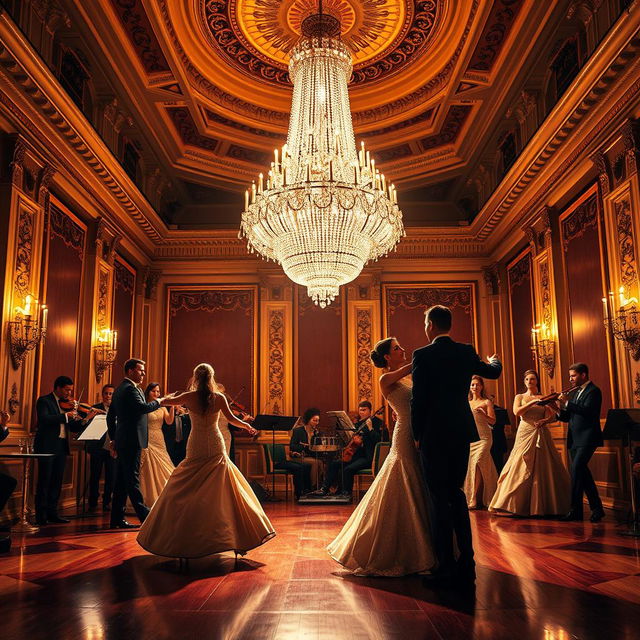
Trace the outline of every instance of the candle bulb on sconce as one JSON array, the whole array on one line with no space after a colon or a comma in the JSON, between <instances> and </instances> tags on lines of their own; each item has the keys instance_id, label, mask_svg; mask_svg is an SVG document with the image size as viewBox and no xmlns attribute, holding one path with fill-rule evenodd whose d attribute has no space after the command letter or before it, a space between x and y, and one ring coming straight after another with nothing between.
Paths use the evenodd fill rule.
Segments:
<instances>
[{"instance_id":1,"label":"candle bulb on sconce","mask_svg":"<svg viewBox=\"0 0 640 640\"><path fill-rule=\"evenodd\" d=\"M16 306L14 312L14 319L8 321L10 349L13 367L16 371L24 361L28 352L35 349L46 337L48 310L47 305L41 304L32 294L26 294L24 301L24 306Z\"/></svg>"},{"instance_id":2,"label":"candle bulb on sconce","mask_svg":"<svg viewBox=\"0 0 640 640\"><path fill-rule=\"evenodd\" d=\"M94 364L96 380L99 384L102 380L105 372L112 367L117 357L117 331L113 331L107 327L98 332L96 338L97 344L94 348Z\"/></svg>"},{"instance_id":3,"label":"candle bulb on sconce","mask_svg":"<svg viewBox=\"0 0 640 640\"><path fill-rule=\"evenodd\" d=\"M636 297L626 298L624 285L618 288L618 301L619 305L616 309L615 296L614 291L609 291L606 301L603 297L604 324L606 329L615 339L620 340L625 348L636 361L640 360L640 311L637 307L638 301Z\"/></svg>"},{"instance_id":4,"label":"candle bulb on sconce","mask_svg":"<svg viewBox=\"0 0 640 640\"><path fill-rule=\"evenodd\" d=\"M531 328L531 347L533 359L538 361L547 374L552 378L555 370L555 341L548 325L544 323Z\"/></svg>"}]
</instances>

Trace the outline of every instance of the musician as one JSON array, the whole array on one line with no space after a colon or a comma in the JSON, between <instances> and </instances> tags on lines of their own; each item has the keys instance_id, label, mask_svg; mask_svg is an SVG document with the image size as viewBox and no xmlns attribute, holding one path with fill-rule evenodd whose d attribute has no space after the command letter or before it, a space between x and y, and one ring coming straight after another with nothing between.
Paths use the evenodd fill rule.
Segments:
<instances>
[{"instance_id":1,"label":"musician","mask_svg":"<svg viewBox=\"0 0 640 640\"><path fill-rule=\"evenodd\" d=\"M302 425L293 428L289 448L291 458L301 462L309 467L309 475L312 486L318 487L322 464L321 460L313 456L309 446L320 443L320 437L318 434L318 427L320 419L320 410L316 408L309 408L304 413L301 418ZM305 489L310 489L308 485Z\"/></svg>"},{"instance_id":2,"label":"musician","mask_svg":"<svg viewBox=\"0 0 640 640\"><path fill-rule=\"evenodd\" d=\"M230 424L221 411L218 420L218 426L223 436L228 455L231 461L235 463L235 433L242 430ZM238 405L230 395L226 393L226 389L224 385L216 380L217 390L224 395L228 401L230 409L234 415L244 421L249 423L253 422L254 417L245 412L240 410L240 405Z\"/></svg>"},{"instance_id":3,"label":"musician","mask_svg":"<svg viewBox=\"0 0 640 640\"><path fill-rule=\"evenodd\" d=\"M327 495L331 486L338 483L338 493L351 498L355 474L364 469L372 469L373 456L376 444L382 440L382 420L372 415L372 404L368 401L361 401L358 407L359 420L355 424L356 431L359 431L362 438L362 445L358 448L349 462L342 462L342 460L334 460L328 466L327 473L320 491L321 495Z\"/></svg>"},{"instance_id":4,"label":"musician","mask_svg":"<svg viewBox=\"0 0 640 640\"><path fill-rule=\"evenodd\" d=\"M105 447L107 432L98 440L88 441L86 445L90 460L89 495L89 511L94 512L97 508L99 493L100 478L104 467L104 490L102 498L103 512L109 512L113 491L113 485L115 474L115 464L114 452ZM108 412L115 388L113 384L107 384L102 387L101 394L102 401L92 406L102 412ZM80 420L86 429L92 420L88 416Z\"/></svg>"},{"instance_id":5,"label":"musician","mask_svg":"<svg viewBox=\"0 0 640 640\"><path fill-rule=\"evenodd\" d=\"M36 402L37 423L34 444L34 452L54 454L52 458L48 457L39 460L35 500L36 524L43 526L49 523L69 523L68 519L60 517L58 513L58 505L67 457L70 453L69 440L69 432L78 432L84 429L74 406L73 394L74 386L72 378L63 375L55 379L52 393L39 397ZM87 414L87 418L93 418L97 412L91 411Z\"/></svg>"},{"instance_id":6,"label":"musician","mask_svg":"<svg viewBox=\"0 0 640 640\"><path fill-rule=\"evenodd\" d=\"M505 455L508 449L505 428L510 426L510 422L507 410L495 404L494 409L496 419L495 423L491 426L493 439L491 450L491 456L495 465L499 476L505 465Z\"/></svg>"},{"instance_id":7,"label":"musician","mask_svg":"<svg viewBox=\"0 0 640 640\"><path fill-rule=\"evenodd\" d=\"M176 407L174 421L170 424L163 423L162 430L164 435L166 448L174 466L178 466L186 457L186 448L191 429L191 420L190 415L187 409L183 407Z\"/></svg>"},{"instance_id":8,"label":"musician","mask_svg":"<svg viewBox=\"0 0 640 640\"><path fill-rule=\"evenodd\" d=\"M564 422L568 422L567 446L571 459L571 509L562 519L566 521L583 520L583 492L587 497L591 511L590 522L599 522L605 515L599 494L588 464L597 447L604 445L600 424L602 397L601 391L589 378L589 369L585 363L574 363L569 368L569 380L572 386L579 388L571 394L564 392L558 396L559 407L558 418Z\"/></svg>"}]
</instances>

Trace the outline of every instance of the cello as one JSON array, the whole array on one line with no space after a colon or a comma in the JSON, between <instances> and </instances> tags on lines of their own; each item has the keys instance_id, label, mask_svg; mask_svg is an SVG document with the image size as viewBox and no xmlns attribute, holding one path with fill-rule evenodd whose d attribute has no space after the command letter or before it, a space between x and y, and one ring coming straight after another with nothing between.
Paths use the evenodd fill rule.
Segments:
<instances>
[{"instance_id":1,"label":"cello","mask_svg":"<svg viewBox=\"0 0 640 640\"><path fill-rule=\"evenodd\" d=\"M361 434L366 427L368 422L373 417L380 415L384 412L384 404L378 409L368 419L364 420L362 425L356 430L350 442L345 447L342 452L342 456L341 458L344 463L350 463L355 454L363 444L363 438Z\"/></svg>"}]
</instances>

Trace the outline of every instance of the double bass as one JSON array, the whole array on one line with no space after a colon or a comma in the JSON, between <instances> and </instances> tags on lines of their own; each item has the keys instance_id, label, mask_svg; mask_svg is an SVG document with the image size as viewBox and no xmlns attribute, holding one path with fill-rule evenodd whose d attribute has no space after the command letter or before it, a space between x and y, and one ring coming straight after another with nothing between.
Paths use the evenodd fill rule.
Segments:
<instances>
[{"instance_id":1,"label":"double bass","mask_svg":"<svg viewBox=\"0 0 640 640\"><path fill-rule=\"evenodd\" d=\"M342 460L345 464L351 462L355 454L362 445L363 443L362 431L366 428L367 421L374 417L381 415L384 411L384 405L383 405L372 414L371 418L367 418L359 428L355 432L350 442L345 447L342 452Z\"/></svg>"}]
</instances>

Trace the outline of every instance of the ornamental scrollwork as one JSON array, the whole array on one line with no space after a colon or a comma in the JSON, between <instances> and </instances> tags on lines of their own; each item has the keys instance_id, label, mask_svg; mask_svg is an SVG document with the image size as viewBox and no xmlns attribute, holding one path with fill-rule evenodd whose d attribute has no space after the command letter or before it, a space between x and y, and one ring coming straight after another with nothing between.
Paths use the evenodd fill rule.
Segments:
<instances>
[{"instance_id":1,"label":"ornamental scrollwork","mask_svg":"<svg viewBox=\"0 0 640 640\"><path fill-rule=\"evenodd\" d=\"M508 269L508 274L509 290L512 291L515 287L519 286L526 281L531 281L531 270L532 266L531 255L528 253Z\"/></svg>"},{"instance_id":2,"label":"ornamental scrollwork","mask_svg":"<svg viewBox=\"0 0 640 640\"><path fill-rule=\"evenodd\" d=\"M621 283L628 290L635 287L637 283L637 271L631 210L629 199L621 199L615 203L616 225L616 229L619 251Z\"/></svg>"},{"instance_id":3,"label":"ornamental scrollwork","mask_svg":"<svg viewBox=\"0 0 640 640\"><path fill-rule=\"evenodd\" d=\"M590 228L597 227L598 219L598 212L597 195L595 194L579 205L575 209L562 223L562 234L564 250L566 251L570 242L580 237Z\"/></svg>"},{"instance_id":4,"label":"ornamental scrollwork","mask_svg":"<svg viewBox=\"0 0 640 640\"><path fill-rule=\"evenodd\" d=\"M171 291L169 308L171 316L175 316L180 311L205 311L211 313L219 311L240 311L248 316L252 315L254 304L253 291L229 291L214 290L210 291Z\"/></svg>"},{"instance_id":5,"label":"ornamental scrollwork","mask_svg":"<svg viewBox=\"0 0 640 640\"><path fill-rule=\"evenodd\" d=\"M356 338L357 382L357 391L359 400L370 400L373 396L373 371L370 357L370 353L372 345L372 321L370 309L358 309L356 315Z\"/></svg>"},{"instance_id":6,"label":"ornamental scrollwork","mask_svg":"<svg viewBox=\"0 0 640 640\"><path fill-rule=\"evenodd\" d=\"M284 362L285 336L285 318L284 311L280 309L274 309L269 312L268 326L269 334L269 371L268 390L269 400L272 407L279 407L284 405L285 366Z\"/></svg>"},{"instance_id":7,"label":"ornamental scrollwork","mask_svg":"<svg viewBox=\"0 0 640 640\"><path fill-rule=\"evenodd\" d=\"M61 239L66 246L74 250L82 261L84 252L85 231L70 218L66 213L56 206L52 204L49 209L49 224L51 234Z\"/></svg>"},{"instance_id":8,"label":"ornamental scrollwork","mask_svg":"<svg viewBox=\"0 0 640 640\"><path fill-rule=\"evenodd\" d=\"M470 286L461 287L436 287L387 289L387 308L390 317L399 309L426 309L435 305L441 305L451 308L460 307L469 315L472 311L472 290Z\"/></svg>"}]
</instances>

